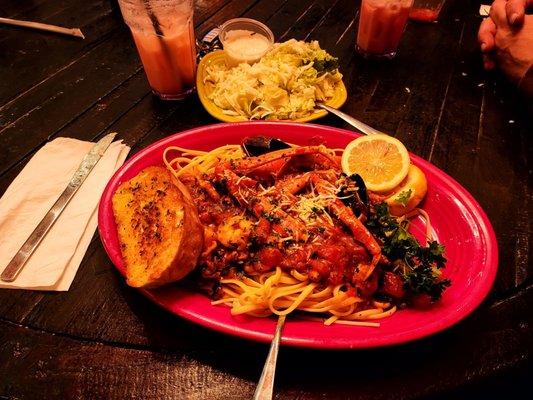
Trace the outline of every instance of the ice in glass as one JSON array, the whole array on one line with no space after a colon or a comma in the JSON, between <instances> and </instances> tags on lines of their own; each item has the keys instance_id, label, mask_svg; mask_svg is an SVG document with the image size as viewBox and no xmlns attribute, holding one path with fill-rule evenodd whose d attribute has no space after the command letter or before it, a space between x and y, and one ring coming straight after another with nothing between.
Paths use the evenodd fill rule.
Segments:
<instances>
[{"instance_id":1,"label":"ice in glass","mask_svg":"<svg viewBox=\"0 0 533 400\"><path fill-rule=\"evenodd\" d=\"M362 0L361 5L358 32L356 42L356 48L359 53L366 57L387 58L393 58L396 54L397 49L407 21L413 0Z\"/></svg>"},{"instance_id":2,"label":"ice in glass","mask_svg":"<svg viewBox=\"0 0 533 400\"><path fill-rule=\"evenodd\" d=\"M118 0L125 20L131 31L148 80L153 92L161 98L167 100L182 99L195 90L196 60L195 39L193 21L193 9L192 0Z\"/></svg>"}]
</instances>

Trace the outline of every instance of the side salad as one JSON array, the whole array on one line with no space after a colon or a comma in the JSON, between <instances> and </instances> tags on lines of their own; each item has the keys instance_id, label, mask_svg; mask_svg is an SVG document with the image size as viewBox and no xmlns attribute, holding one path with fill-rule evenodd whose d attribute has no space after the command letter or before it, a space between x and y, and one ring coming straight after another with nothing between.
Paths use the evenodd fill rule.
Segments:
<instances>
[{"instance_id":1,"label":"side salad","mask_svg":"<svg viewBox=\"0 0 533 400\"><path fill-rule=\"evenodd\" d=\"M204 84L212 86L208 97L228 115L239 116L244 119L259 119L276 120L295 119L307 116L315 112L315 102L324 102L334 97L335 85L342 79L342 75L338 70L338 59L321 49L317 41L307 42L292 39L285 42L274 44L271 50L256 63L252 65L244 63L232 68L217 64L207 68Z\"/></svg>"}]
</instances>

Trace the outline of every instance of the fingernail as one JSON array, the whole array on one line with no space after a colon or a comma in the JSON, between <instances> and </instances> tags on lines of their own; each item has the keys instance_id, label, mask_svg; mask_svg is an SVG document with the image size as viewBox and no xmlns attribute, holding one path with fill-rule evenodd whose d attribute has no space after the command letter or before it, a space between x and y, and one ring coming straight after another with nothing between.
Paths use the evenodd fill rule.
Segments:
<instances>
[{"instance_id":1,"label":"fingernail","mask_svg":"<svg viewBox=\"0 0 533 400\"><path fill-rule=\"evenodd\" d=\"M518 18L518 14L517 13L513 13L510 18L510 23L513 24L515 23Z\"/></svg>"},{"instance_id":2,"label":"fingernail","mask_svg":"<svg viewBox=\"0 0 533 400\"><path fill-rule=\"evenodd\" d=\"M486 50L487 46L485 42L482 42L481 45L481 50L484 51Z\"/></svg>"}]
</instances>

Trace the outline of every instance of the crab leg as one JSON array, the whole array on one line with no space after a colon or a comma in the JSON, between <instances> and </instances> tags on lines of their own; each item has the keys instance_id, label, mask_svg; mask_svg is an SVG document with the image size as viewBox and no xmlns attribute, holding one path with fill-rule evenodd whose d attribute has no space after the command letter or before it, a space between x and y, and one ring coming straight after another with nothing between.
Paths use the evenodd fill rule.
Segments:
<instances>
[{"instance_id":1,"label":"crab leg","mask_svg":"<svg viewBox=\"0 0 533 400\"><path fill-rule=\"evenodd\" d=\"M281 209L274 206L268 198L257 196L255 188L257 181L247 177L240 177L226 166L220 166L214 171L219 179L223 179L226 183L226 186L231 195L243 206L247 208L258 218L267 218L273 225L273 229L279 234L287 237L292 236L296 241L307 240L308 235L304 224Z\"/></svg>"},{"instance_id":2,"label":"crab leg","mask_svg":"<svg viewBox=\"0 0 533 400\"><path fill-rule=\"evenodd\" d=\"M309 184L312 172L308 172L296 177L290 177L290 179L279 180L275 185L277 189L281 195L294 195L304 189Z\"/></svg>"},{"instance_id":3,"label":"crab leg","mask_svg":"<svg viewBox=\"0 0 533 400\"><path fill-rule=\"evenodd\" d=\"M304 189L311 181L318 193L334 198L329 203L328 207L351 231L356 240L365 246L365 247L372 256L371 264L364 264L359 266L359 271L357 275L358 280L366 280L370 275L381 258L381 248L373 236L363 224L355 215L352 210L348 207L332 193L332 184L322 177L324 176L332 178L327 171L321 174L314 172L305 173L294 179L282 182L279 186L279 191L284 194L289 195L293 195Z\"/></svg>"},{"instance_id":4,"label":"crab leg","mask_svg":"<svg viewBox=\"0 0 533 400\"><path fill-rule=\"evenodd\" d=\"M330 155L324 152L320 146L309 146L305 147L296 147L286 150L275 151L261 156L246 158L241 161L235 162L235 172L247 174L261 167L271 164L278 168L278 171L271 170L271 172L276 173L292 158L296 156L316 154L320 156L324 159L326 166L334 167L338 167L338 161ZM273 163L276 161L285 159L285 161L280 168L279 163Z\"/></svg>"},{"instance_id":5,"label":"crab leg","mask_svg":"<svg viewBox=\"0 0 533 400\"><path fill-rule=\"evenodd\" d=\"M381 248L373 236L363 224L355 215L352 210L348 207L339 199L337 197L328 205L331 210L351 231L355 239L365 246L372 257L370 264L360 264L355 279L363 281L367 279L371 274L381 258ZM311 176L311 180L315 186L316 190L320 193L326 195L332 195L331 190L327 181L315 174Z\"/></svg>"},{"instance_id":6,"label":"crab leg","mask_svg":"<svg viewBox=\"0 0 533 400\"><path fill-rule=\"evenodd\" d=\"M327 182L329 180L335 180L336 176L336 172L329 170L324 171L315 171L302 173L302 174L295 177L291 177L288 179L279 180L276 184L276 187L280 193L287 195L294 195L303 190L312 181L314 182L319 180Z\"/></svg>"}]
</instances>

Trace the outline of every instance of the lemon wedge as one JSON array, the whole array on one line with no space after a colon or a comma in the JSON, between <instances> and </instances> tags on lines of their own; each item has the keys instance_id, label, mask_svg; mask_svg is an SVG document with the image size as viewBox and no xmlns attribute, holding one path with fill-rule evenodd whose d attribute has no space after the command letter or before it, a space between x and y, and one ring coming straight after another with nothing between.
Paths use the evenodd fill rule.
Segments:
<instances>
[{"instance_id":1,"label":"lemon wedge","mask_svg":"<svg viewBox=\"0 0 533 400\"><path fill-rule=\"evenodd\" d=\"M386 198L385 201L389 206L390 213L395 216L401 216L411 211L418 206L425 196L427 192L427 180L425 174L415 165L411 164L406 177L395 189L393 194Z\"/></svg>"},{"instance_id":2,"label":"lemon wedge","mask_svg":"<svg viewBox=\"0 0 533 400\"><path fill-rule=\"evenodd\" d=\"M348 144L342 155L341 163L342 169L345 174L350 175L357 173L363 178L368 190L380 193L390 191L400 184L405 178L409 170L410 160L408 152L404 145L397 139L385 134L375 134L357 138Z\"/></svg>"}]
</instances>

